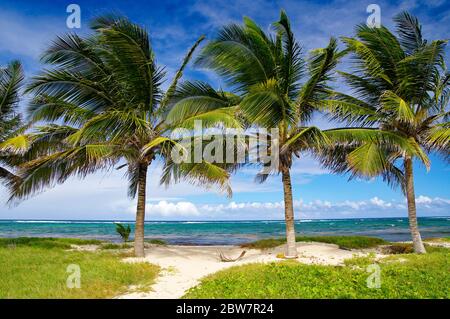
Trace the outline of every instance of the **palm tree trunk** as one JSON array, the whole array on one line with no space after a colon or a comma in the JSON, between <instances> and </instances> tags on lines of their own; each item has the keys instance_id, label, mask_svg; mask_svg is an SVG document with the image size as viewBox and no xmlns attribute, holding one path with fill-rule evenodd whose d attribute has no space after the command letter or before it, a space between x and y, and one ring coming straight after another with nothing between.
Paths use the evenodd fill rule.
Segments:
<instances>
[{"instance_id":1,"label":"palm tree trunk","mask_svg":"<svg viewBox=\"0 0 450 319\"><path fill-rule=\"evenodd\" d=\"M294 216L293 205L292 190L291 179L289 169L287 169L282 171L282 178L284 194L285 213L286 235L287 242L285 258L297 258L298 256L296 246L295 229Z\"/></svg>"},{"instance_id":2,"label":"palm tree trunk","mask_svg":"<svg viewBox=\"0 0 450 319\"><path fill-rule=\"evenodd\" d=\"M145 216L146 194L146 181L148 164L143 163L139 165L138 187L137 209L136 212L135 235L134 245L135 253L135 257L145 257L144 248L144 226Z\"/></svg>"},{"instance_id":3,"label":"palm tree trunk","mask_svg":"<svg viewBox=\"0 0 450 319\"><path fill-rule=\"evenodd\" d=\"M417 253L426 253L425 247L424 247L418 227L416 212L416 207L414 186L413 167L412 160L410 156L406 157L404 162L405 170L406 192L408 210L408 214L410 230L412 236L414 251Z\"/></svg>"}]
</instances>

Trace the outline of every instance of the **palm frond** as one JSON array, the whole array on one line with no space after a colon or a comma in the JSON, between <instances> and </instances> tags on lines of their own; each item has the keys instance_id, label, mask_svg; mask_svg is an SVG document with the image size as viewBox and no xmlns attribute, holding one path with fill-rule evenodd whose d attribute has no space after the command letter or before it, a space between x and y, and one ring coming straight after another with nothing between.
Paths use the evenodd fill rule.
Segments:
<instances>
[{"instance_id":1,"label":"palm frond","mask_svg":"<svg viewBox=\"0 0 450 319\"><path fill-rule=\"evenodd\" d=\"M30 136L26 134L21 134L23 135L18 135L10 138L0 143L0 151L6 152L10 152L16 154L21 154L25 152L29 149L31 143L30 138Z\"/></svg>"},{"instance_id":2,"label":"palm frond","mask_svg":"<svg viewBox=\"0 0 450 319\"><path fill-rule=\"evenodd\" d=\"M328 99L323 99L315 103L314 106L319 110L325 111L327 116L333 121L344 122L349 125L356 124L364 126L370 126L378 121L380 116L376 109L372 106L354 97L338 92L330 91Z\"/></svg>"},{"instance_id":3,"label":"palm frond","mask_svg":"<svg viewBox=\"0 0 450 319\"><path fill-rule=\"evenodd\" d=\"M315 103L327 96L328 90L327 82L331 80L332 71L333 71L340 57L337 50L337 39L331 38L327 47L323 49L317 49L312 52L309 61L310 78L303 86L299 94L298 100L296 102L297 109L299 120L303 122L307 121L311 118Z\"/></svg>"},{"instance_id":4,"label":"palm frond","mask_svg":"<svg viewBox=\"0 0 450 319\"><path fill-rule=\"evenodd\" d=\"M417 18L405 11L403 11L394 17L394 21L396 24L397 30L396 30L399 36L399 41L406 53L411 54L420 49L426 44L426 40L423 39L422 32L422 28Z\"/></svg>"},{"instance_id":5,"label":"palm frond","mask_svg":"<svg viewBox=\"0 0 450 319\"><path fill-rule=\"evenodd\" d=\"M261 36L262 31L256 29L256 25L247 23L247 26L241 26L234 24L228 25L222 28L215 39L206 45L195 62L196 66L204 67L215 71L224 78L229 85L236 88L237 91L247 91L251 86L275 76L275 63L270 44L266 42L268 38Z\"/></svg>"},{"instance_id":6,"label":"palm frond","mask_svg":"<svg viewBox=\"0 0 450 319\"><path fill-rule=\"evenodd\" d=\"M161 184L169 185L171 183L177 183L181 181L185 181L194 185L209 188L213 186L218 187L221 191L226 192L230 198L232 195L232 190L229 181L229 172L224 168L219 165L204 160L199 163L188 163L176 164L170 160L166 161L161 179Z\"/></svg>"},{"instance_id":7,"label":"palm frond","mask_svg":"<svg viewBox=\"0 0 450 319\"><path fill-rule=\"evenodd\" d=\"M382 63L378 58L378 56L364 43L356 39L344 37L342 40L347 46L348 50L356 55L357 59L361 61L360 64L361 66L368 75L374 78L381 80L383 82L385 82L388 87L393 84L389 77L385 72L383 68Z\"/></svg>"},{"instance_id":8,"label":"palm frond","mask_svg":"<svg viewBox=\"0 0 450 319\"><path fill-rule=\"evenodd\" d=\"M278 78L280 82L281 90L287 94L291 99L295 99L298 93L299 87L298 82L305 73L305 62L301 54L302 53L300 45L297 42L292 31L289 19L285 11L282 10L280 14L280 18L278 22L274 23L273 26L284 46L279 48L280 53L278 54L277 58L281 60L278 65L280 65L277 78Z\"/></svg>"},{"instance_id":9,"label":"palm frond","mask_svg":"<svg viewBox=\"0 0 450 319\"><path fill-rule=\"evenodd\" d=\"M27 198L33 194L46 188L54 186L57 183L62 183L72 176L84 177L89 174L101 169L106 169L112 165L115 160L106 156L104 151L96 151L91 148L95 146L81 146L37 158L26 163L20 169L19 174L20 180L11 186L10 202Z\"/></svg>"},{"instance_id":10,"label":"palm frond","mask_svg":"<svg viewBox=\"0 0 450 319\"><path fill-rule=\"evenodd\" d=\"M239 101L239 97L231 94L214 90L209 84L197 81L193 82L186 81L179 86L175 92L171 100L171 107L166 117L166 123L173 127L186 127L191 126L193 121L200 118L205 115L215 113L223 115L223 120L234 126L238 124L230 113L232 109ZM220 116L217 118L220 123Z\"/></svg>"},{"instance_id":11,"label":"palm frond","mask_svg":"<svg viewBox=\"0 0 450 319\"><path fill-rule=\"evenodd\" d=\"M184 58L182 63L170 85L163 97L160 104L160 108L157 112L164 113L169 102L172 97L175 93L177 86L178 82L181 78L183 76L183 72L185 68L190 61L194 52L196 49L201 43L205 38L205 36L203 35L199 37L199 38L190 49Z\"/></svg>"},{"instance_id":12,"label":"palm frond","mask_svg":"<svg viewBox=\"0 0 450 319\"><path fill-rule=\"evenodd\" d=\"M383 95L380 98L382 106L386 111L394 113L394 117L397 121L410 124L413 124L416 120L414 111L408 103L395 93L391 91L385 91Z\"/></svg>"},{"instance_id":13,"label":"palm frond","mask_svg":"<svg viewBox=\"0 0 450 319\"><path fill-rule=\"evenodd\" d=\"M0 113L3 117L4 114L12 113L13 109L18 102L19 90L24 78L23 70L21 64L17 61L12 61L6 68L0 69Z\"/></svg>"},{"instance_id":14,"label":"palm frond","mask_svg":"<svg viewBox=\"0 0 450 319\"><path fill-rule=\"evenodd\" d=\"M326 134L323 133L319 128L312 126L304 128L299 128L295 134L286 141L283 145L281 149L282 154L288 151L293 152L297 152L305 150L318 150L322 148L327 146L331 141Z\"/></svg>"},{"instance_id":15,"label":"palm frond","mask_svg":"<svg viewBox=\"0 0 450 319\"><path fill-rule=\"evenodd\" d=\"M60 120L65 124L78 126L83 124L93 116L95 115L95 112L83 107L77 105L55 96L51 96L44 94L34 97L27 109L29 121L34 122L45 121L52 122Z\"/></svg>"},{"instance_id":16,"label":"palm frond","mask_svg":"<svg viewBox=\"0 0 450 319\"><path fill-rule=\"evenodd\" d=\"M249 89L249 93L244 97L240 103L240 107L245 116L250 122L255 123L263 127L276 127L281 123L295 123L295 109L284 99L283 99L278 87L276 79L273 78L254 85Z\"/></svg>"}]
</instances>

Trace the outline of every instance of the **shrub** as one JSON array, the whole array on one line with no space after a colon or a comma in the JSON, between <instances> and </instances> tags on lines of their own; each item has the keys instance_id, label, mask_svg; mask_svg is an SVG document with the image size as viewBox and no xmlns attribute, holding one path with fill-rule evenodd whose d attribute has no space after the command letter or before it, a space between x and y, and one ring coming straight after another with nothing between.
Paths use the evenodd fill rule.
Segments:
<instances>
[{"instance_id":1,"label":"shrub","mask_svg":"<svg viewBox=\"0 0 450 319\"><path fill-rule=\"evenodd\" d=\"M121 244L107 243L109 244L105 244L99 247L104 250L122 249L127 249L132 247L131 245L127 244Z\"/></svg>"},{"instance_id":2,"label":"shrub","mask_svg":"<svg viewBox=\"0 0 450 319\"><path fill-rule=\"evenodd\" d=\"M381 247L381 252L385 254L407 254L414 253L414 249L412 244L406 243L397 243L390 245Z\"/></svg>"},{"instance_id":3,"label":"shrub","mask_svg":"<svg viewBox=\"0 0 450 319\"><path fill-rule=\"evenodd\" d=\"M31 247L47 248L48 249L53 248L57 248L70 249L72 245L97 245L102 243L102 241L93 239L67 238L37 237L20 237L16 238L0 238L0 247L20 247L24 246Z\"/></svg>"},{"instance_id":4,"label":"shrub","mask_svg":"<svg viewBox=\"0 0 450 319\"><path fill-rule=\"evenodd\" d=\"M148 239L150 240L145 240L145 242L151 244L164 246L168 244L164 240L158 239Z\"/></svg>"},{"instance_id":5,"label":"shrub","mask_svg":"<svg viewBox=\"0 0 450 319\"><path fill-rule=\"evenodd\" d=\"M386 241L380 238L371 237L363 236L300 236L295 238L297 242L318 242L334 244L338 245L342 249L355 249L372 248L387 243ZM246 248L263 249L273 248L284 244L287 240L280 238L273 238L269 239L264 239L256 241L251 243L244 244L240 247Z\"/></svg>"},{"instance_id":6,"label":"shrub","mask_svg":"<svg viewBox=\"0 0 450 319\"><path fill-rule=\"evenodd\" d=\"M125 243L129 241L129 237L131 232L131 228L129 224L125 226L119 223L117 223L115 224L116 228L116 232L120 235L122 239Z\"/></svg>"}]
</instances>

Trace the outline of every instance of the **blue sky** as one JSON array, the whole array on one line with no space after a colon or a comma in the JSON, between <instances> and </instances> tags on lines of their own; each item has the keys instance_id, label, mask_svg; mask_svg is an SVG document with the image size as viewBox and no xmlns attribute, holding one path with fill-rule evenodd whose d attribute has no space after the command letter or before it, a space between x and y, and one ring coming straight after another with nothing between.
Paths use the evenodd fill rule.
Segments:
<instances>
[{"instance_id":1,"label":"blue sky","mask_svg":"<svg viewBox=\"0 0 450 319\"><path fill-rule=\"evenodd\" d=\"M91 18L104 13L114 12L126 15L134 21L146 26L150 33L153 46L159 64L166 66L170 78L186 51L202 33L210 39L221 25L232 22L241 22L243 15L248 16L268 30L271 22L276 21L281 8L285 9L290 17L297 37L306 51L313 48L326 46L330 36L352 35L355 24L365 22L368 15L366 9L369 4L374 2L380 6L382 23L392 27L392 16L402 10L407 10L418 16L423 25L423 31L428 38L449 39L450 5L445 0L367 1L271 1L267 0L185 1L130 1L126 0L114 1L17 1L3 0L0 4L0 64L5 65L10 59L20 59L24 64L27 77L37 73L42 66L39 62L39 55L56 35L71 31L66 26L66 7L72 3L80 4L82 27L75 32L84 34L89 32L88 23ZM244 170L231 178L234 194L230 200L213 189L207 190L182 183L166 189L158 185L160 166L150 168L149 175L147 220L266 219L283 219L280 177L271 177L264 185L253 183L254 171ZM348 182L346 177L333 175L323 169L311 158L305 157L295 162L292 174L294 189L294 204L297 218L334 218L406 216L405 202L400 190L393 190L379 180L364 181L358 180ZM135 202L126 196L126 182L121 171L113 171L97 173L81 181L76 178L32 198L14 207L0 206L0 218L33 219L133 219ZM419 216L450 215L449 167L432 155L432 170L427 173L424 167L419 164L415 166ZM211 82L216 87L223 85L213 73L195 69L191 66L184 76L189 79L200 79ZM318 117L313 124L328 128L333 125ZM1 188L0 199L5 203L6 192Z\"/></svg>"}]
</instances>

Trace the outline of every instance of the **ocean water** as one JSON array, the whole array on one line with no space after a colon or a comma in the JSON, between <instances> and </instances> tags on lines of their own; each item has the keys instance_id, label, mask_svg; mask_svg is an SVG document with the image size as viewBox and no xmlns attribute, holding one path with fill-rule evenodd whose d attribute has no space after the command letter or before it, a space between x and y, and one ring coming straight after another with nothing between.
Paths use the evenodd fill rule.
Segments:
<instances>
[{"instance_id":1,"label":"ocean water","mask_svg":"<svg viewBox=\"0 0 450 319\"><path fill-rule=\"evenodd\" d=\"M240 244L260 239L272 237L283 237L285 229L283 221L263 221L181 221L177 222L169 221L149 221L145 223L145 233L147 239L161 239L171 244L192 245L227 245ZM31 220L0 220L0 237L71 237L99 239L113 241L120 241L120 237L115 232L115 221ZM407 218L382 218L368 219L339 219L301 220L296 222L296 230L299 235L362 235L379 237L391 241L401 241L410 240ZM450 217L427 217L418 219L421 233L423 238L436 237L450 237ZM120 221L126 224L135 225L130 221Z\"/></svg>"}]
</instances>

